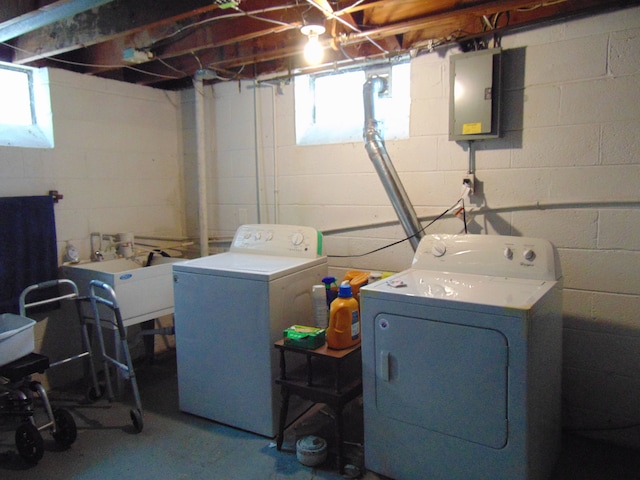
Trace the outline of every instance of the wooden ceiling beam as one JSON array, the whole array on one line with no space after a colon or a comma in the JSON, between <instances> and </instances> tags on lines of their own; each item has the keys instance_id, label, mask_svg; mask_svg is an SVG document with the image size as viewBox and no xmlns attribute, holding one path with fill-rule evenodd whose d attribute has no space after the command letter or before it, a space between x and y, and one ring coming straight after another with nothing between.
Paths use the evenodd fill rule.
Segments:
<instances>
[{"instance_id":1,"label":"wooden ceiling beam","mask_svg":"<svg viewBox=\"0 0 640 480\"><path fill-rule=\"evenodd\" d=\"M13 63L26 64L47 56L53 56L115 38L119 36L131 34L157 25L170 24L198 13L218 9L210 0L137 0L133 3L129 0L115 0L96 9L73 16L16 38L9 43L15 47Z\"/></svg>"},{"instance_id":2,"label":"wooden ceiling beam","mask_svg":"<svg viewBox=\"0 0 640 480\"><path fill-rule=\"evenodd\" d=\"M607 0L567 0L561 3L544 5L540 1L522 0L501 0L495 1L474 2L471 6L457 8L453 11L445 12L411 20L388 24L358 33L351 33L342 40L342 44L360 43L367 38L375 40L394 35L403 35L418 32L423 39L447 39L459 32L461 37L469 37L491 33L483 27L482 16L490 17L501 12L515 12L519 14L510 20L510 27L529 25L552 19L558 19L613 7L639 3L638 0L622 0L615 2ZM404 48L409 46L404 42ZM515 20L521 22L516 25Z\"/></svg>"},{"instance_id":3,"label":"wooden ceiling beam","mask_svg":"<svg viewBox=\"0 0 640 480\"><path fill-rule=\"evenodd\" d=\"M144 49L148 49L152 55L150 62L159 59L167 62L185 55L191 58L197 57L202 51L227 45L249 42L259 39L264 48L271 49L270 43L278 43L278 35L293 29L297 35L296 25L280 25L266 22L250 17L239 17L229 21L213 21L191 31L182 37L178 36L175 41L156 47L150 41L142 42L139 37L137 41L131 37L121 37L113 41L99 44L87 49L88 63L95 65L104 65L104 68L96 67L88 69L87 73L97 73L111 69L122 63L122 50L133 45L145 45ZM297 16L292 16L291 20L297 20Z\"/></svg>"},{"instance_id":4,"label":"wooden ceiling beam","mask_svg":"<svg viewBox=\"0 0 640 480\"><path fill-rule=\"evenodd\" d=\"M205 30L190 40L179 41L167 47L164 52L167 60L171 58L171 65L180 70L192 73L197 66L193 64L197 55L202 66L217 69L237 70L252 64L256 64L255 71L259 74L270 73L261 66L287 65L293 68L302 68L305 64L300 55L303 41L298 38L295 32L267 37L258 32L244 34L242 42L233 42L234 38L232 33L213 32ZM413 43L431 39L447 37L450 42L452 33L461 38L487 34L481 21L482 15L492 16L496 13L495 8L520 8L524 5L532 5L531 1L526 2L513 0L506 2L483 2L483 6L475 5L456 15L443 15L389 25L358 34L352 34L342 47L347 49L346 56L341 52L329 53L327 63L380 56L385 53L370 42L371 38L388 53L409 48ZM512 16L512 27L546 19L551 14L556 15L560 12L555 9L542 12L543 8L519 12ZM159 64L149 67L152 72L170 74L170 70ZM603 0L587 0L582 3L592 8L603 4ZM571 9L564 6L563 14L572 14L580 10L574 1ZM217 44L213 43L210 36L219 35ZM404 36L406 41L401 45L397 42L398 38ZM240 31L249 32L244 26Z\"/></svg>"},{"instance_id":5,"label":"wooden ceiling beam","mask_svg":"<svg viewBox=\"0 0 640 480\"><path fill-rule=\"evenodd\" d=\"M56 66L84 73L147 85L188 85L196 70L208 67L224 74L225 78L250 77L279 71L309 70L301 56L305 40L298 30L304 10L315 7L303 0L243 0L237 9L220 9L210 0L114 0L109 4L22 36L10 42L16 47L36 54L17 51L15 63ZM558 19L639 4L640 0L492 0L373 0L359 3L355 0L330 2L343 23L332 19L327 22L327 32L320 39L328 47L323 68L335 68L365 59L370 60L446 43L459 42ZM141 64L124 65L122 52L129 47L151 52L153 57ZM73 65L55 64L54 60L77 62ZM0 45L0 55L5 58L8 50ZM39 60L38 55L52 56L51 60Z\"/></svg>"}]
</instances>

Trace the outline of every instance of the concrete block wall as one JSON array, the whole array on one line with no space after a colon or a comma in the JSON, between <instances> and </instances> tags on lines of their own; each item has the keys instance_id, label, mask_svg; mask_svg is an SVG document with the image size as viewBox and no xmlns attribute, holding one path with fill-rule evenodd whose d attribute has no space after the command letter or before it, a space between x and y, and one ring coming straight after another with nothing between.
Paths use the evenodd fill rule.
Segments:
<instances>
[{"instance_id":1,"label":"concrete block wall","mask_svg":"<svg viewBox=\"0 0 640 480\"><path fill-rule=\"evenodd\" d=\"M81 258L88 259L90 255L89 235L93 230L105 233L131 232L148 235L178 237L185 234L183 211L181 107L178 93L164 91L52 69L49 73L55 142L55 149L0 147L0 196L46 195L49 190L58 190L64 197L55 207L58 252L61 263L66 243L70 241L79 250ZM35 328L37 350L56 358L63 358L79 351L79 329L74 310L53 311L50 316L44 316ZM64 383L74 376L73 371L61 368L57 383Z\"/></svg>"},{"instance_id":2,"label":"concrete block wall","mask_svg":"<svg viewBox=\"0 0 640 480\"><path fill-rule=\"evenodd\" d=\"M79 250L82 258L90 258L89 234L93 231L108 233L131 232L137 234L173 236L184 236L182 178L181 105L178 94L139 86L52 69L50 73L51 97L54 127L55 147L51 149L0 147L0 196L44 195L50 190L57 190L65 196L55 207L58 249L62 258L66 241L71 241Z\"/></svg>"},{"instance_id":3,"label":"concrete block wall","mask_svg":"<svg viewBox=\"0 0 640 480\"><path fill-rule=\"evenodd\" d=\"M478 193L471 198L467 213L470 233L548 237L558 248L564 279L564 350L563 379L564 422L568 428L586 428L585 433L640 448L640 316L640 221L640 141L637 134L640 124L640 8L635 7L506 35L501 41L504 51L503 134L500 139L474 143ZM209 180L210 234L231 235L243 220L311 225L325 232L325 250L330 255L356 255L401 239L405 235L361 143L302 147L295 146L293 85L252 89L252 84L232 82L213 87L211 130L215 135ZM412 60L411 107L411 136L407 140L387 142L387 148L407 192L423 224L452 205L459 197L461 180L469 164L469 145L448 141L449 56L458 52L453 49L419 56ZM407 242L362 258L330 258L331 269L337 273L347 268L397 271L409 267L413 252ZM447 217L427 229L427 233L461 233L461 220Z\"/></svg>"}]
</instances>

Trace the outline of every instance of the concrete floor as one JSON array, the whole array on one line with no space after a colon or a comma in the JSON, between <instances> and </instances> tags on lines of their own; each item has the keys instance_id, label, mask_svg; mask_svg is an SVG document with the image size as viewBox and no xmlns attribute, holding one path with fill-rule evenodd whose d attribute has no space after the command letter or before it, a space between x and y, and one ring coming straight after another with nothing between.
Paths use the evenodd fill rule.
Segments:
<instances>
[{"instance_id":1,"label":"concrete floor","mask_svg":"<svg viewBox=\"0 0 640 480\"><path fill-rule=\"evenodd\" d=\"M135 433L129 417L130 404L126 400L109 403L104 398L93 404L77 403L78 395L51 392L54 405L67 407L75 418L78 428L78 439L67 451L59 449L47 431L43 432L45 440L45 455L36 466L30 466L17 454L13 440L14 423L0 422L0 478L4 480L63 480L79 479L93 480L123 478L135 480L194 479L256 480L275 479L343 479L335 467L334 448L331 437L333 425L324 408L316 407L287 430L283 451L277 451L272 440L179 412L178 407L175 356L170 352L159 357L153 365L143 364L136 368L141 393L144 415L144 429L140 434ZM567 435L563 440L563 452L551 480L613 480L640 479L640 457L639 453L580 437ZM298 463L293 449L296 438L311 433L321 435L331 443L329 459L321 467L310 468ZM357 400L350 404L346 417L347 462L357 467L363 467L361 405ZM363 480L376 480L384 478L372 472L361 472Z\"/></svg>"}]
</instances>

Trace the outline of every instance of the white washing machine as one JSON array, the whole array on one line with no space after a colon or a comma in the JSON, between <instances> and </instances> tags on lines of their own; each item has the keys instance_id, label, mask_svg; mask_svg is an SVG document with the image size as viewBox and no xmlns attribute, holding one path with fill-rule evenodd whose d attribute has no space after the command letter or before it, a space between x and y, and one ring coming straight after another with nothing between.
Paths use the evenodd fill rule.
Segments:
<instances>
[{"instance_id":1,"label":"white washing machine","mask_svg":"<svg viewBox=\"0 0 640 480\"><path fill-rule=\"evenodd\" d=\"M362 349L365 446L365 467L398 480L490 480L548 479L560 450L561 404L561 292L559 271L556 267L554 248L548 241L534 238L479 235L430 235L422 239L416 252L411 268L361 289Z\"/></svg>"},{"instance_id":2,"label":"white washing machine","mask_svg":"<svg viewBox=\"0 0 640 480\"><path fill-rule=\"evenodd\" d=\"M327 272L327 259L322 254L322 235L312 227L261 224L240 226L228 252L173 264L175 313L175 327L179 396L179 408L183 411L235 427L269 437L277 435L280 395L274 381L279 373L279 359L273 344L283 337L283 330L294 324L313 325L312 285L319 284ZM304 406L300 404L289 418L301 413Z\"/></svg>"}]
</instances>

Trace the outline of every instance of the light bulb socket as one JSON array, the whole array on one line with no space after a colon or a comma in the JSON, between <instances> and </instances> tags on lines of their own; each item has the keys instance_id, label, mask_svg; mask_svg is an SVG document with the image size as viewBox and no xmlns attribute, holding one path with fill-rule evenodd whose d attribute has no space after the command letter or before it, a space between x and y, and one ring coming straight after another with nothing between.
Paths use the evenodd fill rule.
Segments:
<instances>
[{"instance_id":1,"label":"light bulb socket","mask_svg":"<svg viewBox=\"0 0 640 480\"><path fill-rule=\"evenodd\" d=\"M312 8L302 14L302 26L300 29L301 33L307 36L315 35L318 36L324 34L326 30L325 25L326 19L324 15L321 11L316 8Z\"/></svg>"},{"instance_id":2,"label":"light bulb socket","mask_svg":"<svg viewBox=\"0 0 640 480\"><path fill-rule=\"evenodd\" d=\"M307 36L316 36L316 37L325 33L326 29L324 25L320 25L310 24L311 25L306 25L302 26L300 30L302 34L306 35Z\"/></svg>"}]
</instances>

